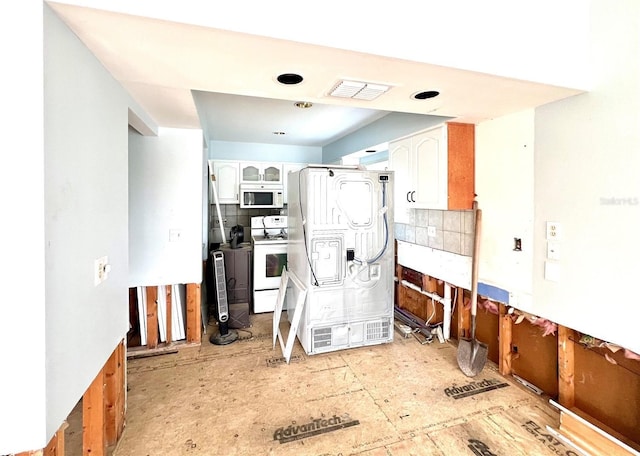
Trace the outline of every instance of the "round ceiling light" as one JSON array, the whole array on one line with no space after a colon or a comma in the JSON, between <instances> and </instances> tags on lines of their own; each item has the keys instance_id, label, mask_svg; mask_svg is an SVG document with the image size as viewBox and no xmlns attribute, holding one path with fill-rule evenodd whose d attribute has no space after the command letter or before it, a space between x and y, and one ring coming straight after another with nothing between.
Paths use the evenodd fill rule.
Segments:
<instances>
[{"instance_id":1,"label":"round ceiling light","mask_svg":"<svg viewBox=\"0 0 640 456\"><path fill-rule=\"evenodd\" d=\"M439 95L439 91L423 91L425 92L420 92L414 95L413 98L420 100L428 99L433 98Z\"/></svg>"},{"instance_id":2,"label":"round ceiling light","mask_svg":"<svg viewBox=\"0 0 640 456\"><path fill-rule=\"evenodd\" d=\"M293 73L284 73L277 76L277 81L283 84L288 85L293 85L298 84L303 81L303 77L301 75Z\"/></svg>"},{"instance_id":3,"label":"round ceiling light","mask_svg":"<svg viewBox=\"0 0 640 456\"><path fill-rule=\"evenodd\" d=\"M313 106L313 104L312 102L304 101L305 102L301 101L294 103L294 106L298 108L305 109L309 108Z\"/></svg>"}]
</instances>

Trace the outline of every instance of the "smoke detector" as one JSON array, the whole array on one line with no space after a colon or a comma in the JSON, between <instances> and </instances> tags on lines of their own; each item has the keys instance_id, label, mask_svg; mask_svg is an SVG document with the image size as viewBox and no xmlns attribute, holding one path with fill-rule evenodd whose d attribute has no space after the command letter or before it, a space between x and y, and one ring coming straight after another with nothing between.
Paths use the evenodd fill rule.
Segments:
<instances>
[{"instance_id":1,"label":"smoke detector","mask_svg":"<svg viewBox=\"0 0 640 456\"><path fill-rule=\"evenodd\" d=\"M359 99L371 101L375 99L390 89L387 85L367 83L366 82L348 81L342 80L337 83L331 91L330 95L335 97Z\"/></svg>"}]
</instances>

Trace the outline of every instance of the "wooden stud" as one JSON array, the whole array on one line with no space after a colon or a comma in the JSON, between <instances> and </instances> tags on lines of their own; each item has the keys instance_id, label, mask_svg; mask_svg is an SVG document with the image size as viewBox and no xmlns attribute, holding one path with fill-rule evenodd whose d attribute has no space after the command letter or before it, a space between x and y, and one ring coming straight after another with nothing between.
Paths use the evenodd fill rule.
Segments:
<instances>
[{"instance_id":1,"label":"wooden stud","mask_svg":"<svg viewBox=\"0 0 640 456\"><path fill-rule=\"evenodd\" d=\"M186 309L187 319L186 338L188 343L201 343L202 332L201 311L201 285L199 284L191 283L186 285L187 302Z\"/></svg>"},{"instance_id":2,"label":"wooden stud","mask_svg":"<svg viewBox=\"0 0 640 456\"><path fill-rule=\"evenodd\" d=\"M507 312L507 306L500 304L500 317L499 340L499 357L500 361L499 366L499 370L500 374L507 376L512 374L512 331L513 321L511 317Z\"/></svg>"},{"instance_id":3,"label":"wooden stud","mask_svg":"<svg viewBox=\"0 0 640 456\"><path fill-rule=\"evenodd\" d=\"M50 441L46 448L44 449L43 456L65 456L65 430L68 426L68 423L65 421Z\"/></svg>"},{"instance_id":4,"label":"wooden stud","mask_svg":"<svg viewBox=\"0 0 640 456\"><path fill-rule=\"evenodd\" d=\"M614 435L609 432L606 426L591 417L587 418L579 415L571 410L561 408L559 433L574 443L587 454L602 455L629 456L638 455L637 451L619 439L620 435Z\"/></svg>"},{"instance_id":5,"label":"wooden stud","mask_svg":"<svg viewBox=\"0 0 640 456\"><path fill-rule=\"evenodd\" d=\"M83 412L82 410L83 428L83 454L102 456L105 454L105 433L104 380L104 369L102 369L91 384L84 394L82 400Z\"/></svg>"},{"instance_id":6,"label":"wooden stud","mask_svg":"<svg viewBox=\"0 0 640 456\"><path fill-rule=\"evenodd\" d=\"M559 403L565 407L570 408L574 407L575 403L574 365L574 343L571 338L574 333L572 329L559 325L558 328L558 357Z\"/></svg>"},{"instance_id":7,"label":"wooden stud","mask_svg":"<svg viewBox=\"0 0 640 456\"><path fill-rule=\"evenodd\" d=\"M458 339L470 337L470 309L464 309L464 288L458 288L458 292L457 303L456 303L458 319L457 324L458 328L457 333L458 335Z\"/></svg>"},{"instance_id":8,"label":"wooden stud","mask_svg":"<svg viewBox=\"0 0 640 456\"><path fill-rule=\"evenodd\" d=\"M422 290L428 292L433 293L437 293L438 291L438 287L437 280L425 274L422 274Z\"/></svg>"},{"instance_id":9,"label":"wooden stud","mask_svg":"<svg viewBox=\"0 0 640 456\"><path fill-rule=\"evenodd\" d=\"M172 344L172 285L165 285L166 307L166 340L167 344Z\"/></svg>"},{"instance_id":10,"label":"wooden stud","mask_svg":"<svg viewBox=\"0 0 640 456\"><path fill-rule=\"evenodd\" d=\"M118 345L105 365L104 369L105 383L105 445L110 446L116 444L122 434L124 427L125 399L125 377L124 373L125 363L125 356L124 341L121 341Z\"/></svg>"},{"instance_id":11,"label":"wooden stud","mask_svg":"<svg viewBox=\"0 0 640 456\"><path fill-rule=\"evenodd\" d=\"M147 347L152 350L158 346L158 326L157 303L158 290L156 286L146 286L147 302Z\"/></svg>"},{"instance_id":12,"label":"wooden stud","mask_svg":"<svg viewBox=\"0 0 640 456\"><path fill-rule=\"evenodd\" d=\"M117 348L118 352L117 355L118 363L117 377L116 384L119 389L116 405L116 422L117 440L119 440L124 431L125 424L126 402L126 349L125 342L123 339Z\"/></svg>"}]
</instances>

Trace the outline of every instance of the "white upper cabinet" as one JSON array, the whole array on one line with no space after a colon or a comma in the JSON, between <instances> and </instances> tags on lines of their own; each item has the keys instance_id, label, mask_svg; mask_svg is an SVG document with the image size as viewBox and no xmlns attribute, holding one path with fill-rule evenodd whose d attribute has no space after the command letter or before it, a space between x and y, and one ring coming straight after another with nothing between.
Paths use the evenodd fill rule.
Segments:
<instances>
[{"instance_id":1,"label":"white upper cabinet","mask_svg":"<svg viewBox=\"0 0 640 456\"><path fill-rule=\"evenodd\" d=\"M249 163L242 162L240 165L240 175L241 183L267 183L282 184L283 180L282 165L279 163Z\"/></svg>"},{"instance_id":2,"label":"white upper cabinet","mask_svg":"<svg viewBox=\"0 0 640 456\"><path fill-rule=\"evenodd\" d=\"M389 157L390 167L395 173L394 181L395 203L395 221L399 223L411 223L411 208L460 210L461 209L471 209L474 196L474 124L448 123L390 143L389 148Z\"/></svg>"},{"instance_id":3,"label":"white upper cabinet","mask_svg":"<svg viewBox=\"0 0 640 456\"><path fill-rule=\"evenodd\" d=\"M416 207L434 209L447 209L447 145L446 128L442 126L424 132L412 137L413 159L412 165L414 194L411 199L416 205Z\"/></svg>"},{"instance_id":4,"label":"white upper cabinet","mask_svg":"<svg viewBox=\"0 0 640 456\"><path fill-rule=\"evenodd\" d=\"M215 177L214 185L217 191L219 204L239 204L239 190L240 164L236 161L217 161L209 160L209 167ZM210 203L213 204L215 203L213 195L210 195Z\"/></svg>"}]
</instances>

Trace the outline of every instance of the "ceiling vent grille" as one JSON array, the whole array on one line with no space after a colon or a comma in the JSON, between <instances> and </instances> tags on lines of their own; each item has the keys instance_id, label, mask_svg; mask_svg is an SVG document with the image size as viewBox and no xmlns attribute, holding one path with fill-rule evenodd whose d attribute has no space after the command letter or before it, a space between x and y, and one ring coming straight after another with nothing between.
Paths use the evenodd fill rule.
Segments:
<instances>
[{"instance_id":1,"label":"ceiling vent grille","mask_svg":"<svg viewBox=\"0 0 640 456\"><path fill-rule=\"evenodd\" d=\"M345 98L351 98L365 100L373 100L389 90L390 87L385 85L343 80L336 84L330 93L331 96Z\"/></svg>"}]
</instances>

